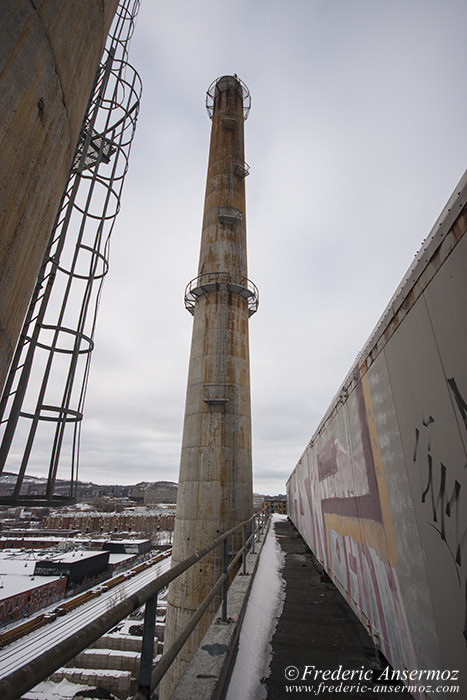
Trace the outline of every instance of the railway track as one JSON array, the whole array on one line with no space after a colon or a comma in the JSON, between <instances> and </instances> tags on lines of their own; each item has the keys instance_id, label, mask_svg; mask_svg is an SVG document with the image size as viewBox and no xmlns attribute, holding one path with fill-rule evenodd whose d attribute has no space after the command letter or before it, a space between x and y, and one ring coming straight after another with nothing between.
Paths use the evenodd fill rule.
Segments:
<instances>
[{"instance_id":1,"label":"railway track","mask_svg":"<svg viewBox=\"0 0 467 700\"><path fill-rule=\"evenodd\" d=\"M54 608L11 629L0 635L0 643L3 647L0 651L0 678L7 676L31 661L38 656L71 636L84 627L96 617L110 608L117 602L131 595L147 583L170 568L170 550L121 574L69 600L59 604Z\"/></svg>"}]
</instances>

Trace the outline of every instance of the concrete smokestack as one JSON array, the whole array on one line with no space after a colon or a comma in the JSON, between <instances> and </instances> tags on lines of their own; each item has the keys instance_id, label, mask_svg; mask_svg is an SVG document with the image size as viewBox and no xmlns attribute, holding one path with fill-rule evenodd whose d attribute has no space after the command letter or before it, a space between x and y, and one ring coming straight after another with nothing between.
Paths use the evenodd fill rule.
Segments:
<instances>
[{"instance_id":1,"label":"concrete smokestack","mask_svg":"<svg viewBox=\"0 0 467 700\"><path fill-rule=\"evenodd\" d=\"M245 178L249 170L244 161L244 123L249 111L250 97L247 87L235 76L223 76L213 83L207 93L207 106L212 126L198 275L186 288L185 305L194 317L183 435L172 563L177 564L210 541L252 514L251 424L248 320L258 307L257 289L247 278L245 195ZM221 574L221 552L214 551L170 586L165 640L167 650ZM219 603L217 599L191 636L163 682L163 698L169 698L201 640Z\"/></svg>"}]
</instances>

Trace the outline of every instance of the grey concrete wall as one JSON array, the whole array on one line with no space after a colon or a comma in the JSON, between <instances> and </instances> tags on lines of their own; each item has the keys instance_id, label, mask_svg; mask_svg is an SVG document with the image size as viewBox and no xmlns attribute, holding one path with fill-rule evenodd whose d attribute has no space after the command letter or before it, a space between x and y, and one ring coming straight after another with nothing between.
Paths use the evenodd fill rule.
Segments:
<instances>
[{"instance_id":1,"label":"grey concrete wall","mask_svg":"<svg viewBox=\"0 0 467 700\"><path fill-rule=\"evenodd\" d=\"M464 176L341 388L288 481L288 504L290 517L391 664L397 669L440 670L459 670L460 685L466 689L467 474L467 254L466 217L467 180ZM427 696L433 698L446 697L433 682Z\"/></svg>"},{"instance_id":2,"label":"grey concrete wall","mask_svg":"<svg viewBox=\"0 0 467 700\"><path fill-rule=\"evenodd\" d=\"M95 75L118 0L35 0L4 0L0 5L0 334L0 390L3 385L25 316L53 222L65 185Z\"/></svg>"}]
</instances>

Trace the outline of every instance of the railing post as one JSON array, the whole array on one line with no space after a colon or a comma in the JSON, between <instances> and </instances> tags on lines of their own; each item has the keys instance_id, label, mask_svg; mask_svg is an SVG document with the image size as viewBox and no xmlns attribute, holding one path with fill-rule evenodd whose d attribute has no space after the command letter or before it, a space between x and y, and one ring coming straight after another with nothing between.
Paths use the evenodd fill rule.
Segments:
<instances>
[{"instance_id":1,"label":"railing post","mask_svg":"<svg viewBox=\"0 0 467 700\"><path fill-rule=\"evenodd\" d=\"M243 575L246 575L246 524L244 524L242 528L242 571Z\"/></svg>"},{"instance_id":2,"label":"railing post","mask_svg":"<svg viewBox=\"0 0 467 700\"><path fill-rule=\"evenodd\" d=\"M256 517L255 517L252 524L252 538L251 542L252 546L251 545L251 550L254 555L255 551L255 547L256 531Z\"/></svg>"},{"instance_id":3,"label":"railing post","mask_svg":"<svg viewBox=\"0 0 467 700\"><path fill-rule=\"evenodd\" d=\"M151 679L154 651L155 626L157 605L157 592L145 604L144 620L142 644L139 679L139 691L144 697L149 699L150 695Z\"/></svg>"},{"instance_id":4,"label":"railing post","mask_svg":"<svg viewBox=\"0 0 467 700\"><path fill-rule=\"evenodd\" d=\"M222 585L222 621L225 622L227 621L227 596L228 582L227 576ZM223 574L227 574L227 563L228 549L227 538L225 538L223 542L223 555L222 570Z\"/></svg>"}]
</instances>

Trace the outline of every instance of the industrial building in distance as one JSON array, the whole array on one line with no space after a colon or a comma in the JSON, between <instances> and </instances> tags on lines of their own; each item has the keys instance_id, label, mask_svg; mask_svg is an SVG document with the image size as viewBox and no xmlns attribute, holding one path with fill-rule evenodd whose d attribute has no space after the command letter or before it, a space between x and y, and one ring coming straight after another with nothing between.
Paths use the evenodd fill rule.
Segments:
<instances>
[{"instance_id":1,"label":"industrial building in distance","mask_svg":"<svg viewBox=\"0 0 467 700\"><path fill-rule=\"evenodd\" d=\"M178 489L175 483L164 483L160 491L157 484L147 484L151 492L152 505L144 505L144 494L141 485L121 487L117 485L85 487L90 495L74 505L53 509L41 507L0 507L0 631L18 620L27 621L32 615L135 566L161 551L169 549L172 541L175 509L171 504L157 502L158 497L166 501ZM36 480L32 478L30 482L33 486Z\"/></svg>"}]
</instances>

